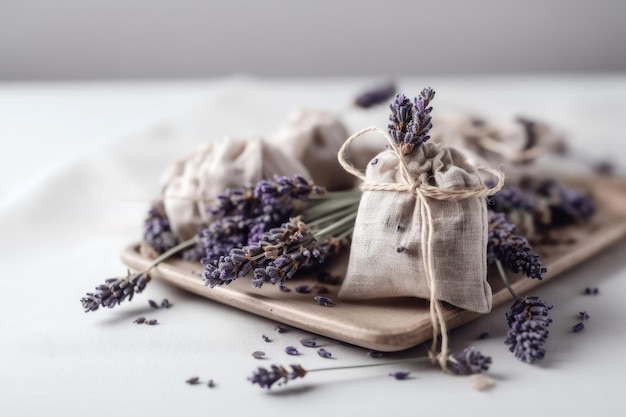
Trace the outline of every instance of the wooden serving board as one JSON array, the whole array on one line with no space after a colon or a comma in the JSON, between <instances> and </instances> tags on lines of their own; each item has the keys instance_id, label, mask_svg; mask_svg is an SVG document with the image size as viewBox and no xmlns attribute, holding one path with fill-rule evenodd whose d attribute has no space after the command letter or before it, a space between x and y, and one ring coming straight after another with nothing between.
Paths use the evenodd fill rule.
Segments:
<instances>
[{"instance_id":1,"label":"wooden serving board","mask_svg":"<svg viewBox=\"0 0 626 417\"><path fill-rule=\"evenodd\" d=\"M291 292L281 292L277 286L267 285L260 289L253 288L248 278L241 278L226 286L207 289L198 273L202 268L199 264L173 259L162 263L153 270L154 276L179 287L215 301L320 335L379 351L399 351L416 345L433 337L428 301L414 298L404 298L351 302L339 300L337 294L340 286L323 284L330 292L322 295L332 298L337 305L330 307L321 306L314 300L315 292L304 294L293 291L296 286L305 285L313 286L320 285L317 279L317 271L305 272L288 282ZM560 229L559 236L567 243L533 247L539 254L548 271L543 281L536 280L510 274L510 280L514 289L521 294L525 294L534 287L558 275L626 237L626 181L603 178L592 178L575 182L593 191L596 204L596 214L591 222L585 225ZM132 244L122 251L122 260L133 270L145 270L152 261L139 253L139 244ZM447 328L453 328L477 318L481 315L444 304ZM494 268L489 275L488 279L493 291L493 305L497 306L513 300ZM323 265L323 270L341 278L346 274L347 254L331 263Z\"/></svg>"}]
</instances>

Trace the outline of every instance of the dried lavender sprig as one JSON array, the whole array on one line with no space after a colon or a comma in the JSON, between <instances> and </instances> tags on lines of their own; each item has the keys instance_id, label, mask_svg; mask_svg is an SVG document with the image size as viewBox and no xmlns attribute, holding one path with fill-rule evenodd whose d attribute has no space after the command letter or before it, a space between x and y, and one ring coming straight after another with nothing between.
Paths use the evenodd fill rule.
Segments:
<instances>
[{"instance_id":1,"label":"dried lavender sprig","mask_svg":"<svg viewBox=\"0 0 626 417\"><path fill-rule=\"evenodd\" d=\"M509 312L506 313L507 322L510 328L504 343L509 345L509 350L514 353L516 358L527 363L531 363L544 357L546 352L543 346L545 343L549 334L548 327L552 320L549 316L548 311L554 307L546 303L538 297L534 296L526 297L519 296L513 289L508 280L501 263L497 260L496 264L501 277L505 285L509 291L516 299Z\"/></svg>"},{"instance_id":2,"label":"dried lavender sprig","mask_svg":"<svg viewBox=\"0 0 626 417\"><path fill-rule=\"evenodd\" d=\"M141 293L145 288L151 278L149 272L160 263L195 244L195 239L190 239L170 249L154 259L146 270L131 274L130 271L126 277L114 278L106 279L104 284L98 285L95 292L88 293L80 300L85 312L95 311L102 307L112 308L126 300L131 301L135 293Z\"/></svg>"},{"instance_id":3,"label":"dried lavender sprig","mask_svg":"<svg viewBox=\"0 0 626 417\"><path fill-rule=\"evenodd\" d=\"M549 179L541 182L537 188L537 193L546 198L548 206L551 212L551 220L553 225L564 225L589 221L595 212L595 206L592 198L586 193L567 186L554 180Z\"/></svg>"},{"instance_id":4,"label":"dried lavender sprig","mask_svg":"<svg viewBox=\"0 0 626 417\"><path fill-rule=\"evenodd\" d=\"M515 234L515 225L507 221L504 213L497 213L489 210L488 240L487 247L487 260L488 264L492 264L499 260L507 270L516 273L523 273L530 278L543 279L544 273L548 271L542 264L538 254L533 251L526 239L519 235Z\"/></svg>"},{"instance_id":5,"label":"dried lavender sprig","mask_svg":"<svg viewBox=\"0 0 626 417\"><path fill-rule=\"evenodd\" d=\"M157 202L152 205L144 222L144 227L143 240L146 242L160 254L176 246L179 242L175 235L171 229L169 219L168 219L162 202Z\"/></svg>"},{"instance_id":6,"label":"dried lavender sprig","mask_svg":"<svg viewBox=\"0 0 626 417\"><path fill-rule=\"evenodd\" d=\"M405 363L413 363L426 362L430 361L430 357L417 357L412 358L366 364L341 366L310 369L305 369L300 365L290 365L291 372L285 367L277 365L273 365L268 369L259 367L248 380L253 384L256 384L265 389L269 389L275 384L285 384L290 381L298 378L302 378L308 374L315 372L328 371L343 370L390 365ZM480 373L487 371L491 362L491 358L483 355L474 348L470 347L460 352L448 356L448 364L452 373L460 375L464 375Z\"/></svg>"},{"instance_id":7,"label":"dried lavender sprig","mask_svg":"<svg viewBox=\"0 0 626 417\"><path fill-rule=\"evenodd\" d=\"M429 106L436 93L430 88L426 88L421 91L419 96L415 98L413 102L403 94L397 94L394 100L390 106L391 112L389 119L391 122L388 126L390 135L404 155L411 153L412 151L431 138L428 134L432 126L432 119L430 115L433 108Z\"/></svg>"}]
</instances>

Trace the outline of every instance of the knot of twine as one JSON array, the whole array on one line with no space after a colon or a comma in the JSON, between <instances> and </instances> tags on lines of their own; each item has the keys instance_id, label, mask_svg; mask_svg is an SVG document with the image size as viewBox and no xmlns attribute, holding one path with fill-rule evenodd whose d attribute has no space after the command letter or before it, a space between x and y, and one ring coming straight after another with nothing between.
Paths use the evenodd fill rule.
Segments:
<instances>
[{"instance_id":1,"label":"knot of twine","mask_svg":"<svg viewBox=\"0 0 626 417\"><path fill-rule=\"evenodd\" d=\"M438 363L443 370L447 371L447 363L449 355L447 327L444 319L442 305L436 297L436 283L433 276L433 237L434 223L428 198L445 201L487 197L494 194L500 190L504 184L504 176L499 170L483 167L476 167L480 170L490 173L498 179L497 184L491 188L484 185L470 188L455 190L441 188L422 183L411 175L404 155L392 138L384 131L376 126L372 126L358 131L347 139L338 152L338 161L345 170L362 180L361 191L387 191L408 192L415 195L421 202L420 209L421 218L427 220L425 226L421 228L421 245L424 269L430 293L430 317L433 330L432 344L428 354L433 363ZM377 131L383 135L398 158L402 183L368 183L365 174L353 166L346 158L347 149L352 142L362 135L371 131ZM437 349L439 336L441 336L441 349Z\"/></svg>"}]
</instances>

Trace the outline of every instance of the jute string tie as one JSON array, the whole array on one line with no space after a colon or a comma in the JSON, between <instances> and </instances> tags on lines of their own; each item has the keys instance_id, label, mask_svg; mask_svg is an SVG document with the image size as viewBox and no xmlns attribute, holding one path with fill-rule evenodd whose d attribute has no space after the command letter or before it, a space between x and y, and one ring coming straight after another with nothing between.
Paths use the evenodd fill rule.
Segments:
<instances>
[{"instance_id":1,"label":"jute string tie","mask_svg":"<svg viewBox=\"0 0 626 417\"><path fill-rule=\"evenodd\" d=\"M348 138L341 147L338 153L338 161L345 170L360 179L362 183L360 187L362 191L384 191L407 192L415 195L421 202L420 216L427 221L421 231L421 246L425 273L430 295L430 317L433 329L433 337L429 355L433 363L438 363L443 370L447 370L447 364L449 353L447 327L444 319L442 305L436 297L436 283L433 277L433 237L434 223L428 198L445 201L460 200L470 198L481 198L493 195L501 189L504 184L504 176L499 170L483 167L477 168L490 174L497 178L497 184L493 187L481 186L457 190L453 189L445 189L422 183L411 175L404 155L392 138L384 131L376 126L372 126L358 131ZM346 158L347 149L354 140L370 131L379 132L387 141L398 158L402 183L376 183L368 182L364 173L352 165ZM441 345L439 353L437 348L440 335L441 337Z\"/></svg>"}]
</instances>

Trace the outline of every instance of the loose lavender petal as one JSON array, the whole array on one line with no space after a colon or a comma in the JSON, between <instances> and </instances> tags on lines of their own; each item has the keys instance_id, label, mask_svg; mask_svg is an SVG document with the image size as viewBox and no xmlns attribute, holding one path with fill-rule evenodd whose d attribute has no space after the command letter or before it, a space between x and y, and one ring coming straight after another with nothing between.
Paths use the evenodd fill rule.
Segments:
<instances>
[{"instance_id":1,"label":"loose lavender petal","mask_svg":"<svg viewBox=\"0 0 626 417\"><path fill-rule=\"evenodd\" d=\"M272 341L271 340L268 336L264 335L262 335L262 339L266 342L268 343Z\"/></svg>"},{"instance_id":2,"label":"loose lavender petal","mask_svg":"<svg viewBox=\"0 0 626 417\"><path fill-rule=\"evenodd\" d=\"M358 107L365 108L369 108L382 103L392 98L396 92L396 86L394 82L390 82L380 86L367 90L360 94L355 98L354 104Z\"/></svg>"},{"instance_id":3,"label":"loose lavender petal","mask_svg":"<svg viewBox=\"0 0 626 417\"><path fill-rule=\"evenodd\" d=\"M323 358L331 358L332 356L332 354L328 351L323 348L321 348L317 350L318 355Z\"/></svg>"},{"instance_id":4,"label":"loose lavender petal","mask_svg":"<svg viewBox=\"0 0 626 417\"><path fill-rule=\"evenodd\" d=\"M411 372L393 372L395 373L391 373L388 375L398 380L404 380L409 379L410 373Z\"/></svg>"},{"instance_id":5,"label":"loose lavender petal","mask_svg":"<svg viewBox=\"0 0 626 417\"><path fill-rule=\"evenodd\" d=\"M146 321L145 317L139 317L137 318L133 321L133 323L142 324Z\"/></svg>"},{"instance_id":6,"label":"loose lavender petal","mask_svg":"<svg viewBox=\"0 0 626 417\"><path fill-rule=\"evenodd\" d=\"M309 285L300 285L295 288L295 292L299 293L306 294L311 292Z\"/></svg>"},{"instance_id":7,"label":"loose lavender petal","mask_svg":"<svg viewBox=\"0 0 626 417\"><path fill-rule=\"evenodd\" d=\"M578 333L584 330L584 323L580 322L578 323L572 327L572 331L575 333Z\"/></svg>"},{"instance_id":8,"label":"loose lavender petal","mask_svg":"<svg viewBox=\"0 0 626 417\"><path fill-rule=\"evenodd\" d=\"M264 352L260 351L256 351L252 353L252 356L256 359L264 359L266 354Z\"/></svg>"},{"instance_id":9,"label":"loose lavender petal","mask_svg":"<svg viewBox=\"0 0 626 417\"><path fill-rule=\"evenodd\" d=\"M200 383L199 378L200 377L192 377L185 381L188 384L192 385L196 385Z\"/></svg>"},{"instance_id":10,"label":"loose lavender petal","mask_svg":"<svg viewBox=\"0 0 626 417\"><path fill-rule=\"evenodd\" d=\"M148 300L149 305L153 308L155 309L159 309L159 305L153 300L152 299Z\"/></svg>"},{"instance_id":11,"label":"loose lavender petal","mask_svg":"<svg viewBox=\"0 0 626 417\"><path fill-rule=\"evenodd\" d=\"M214 388L216 385L214 381L212 380L214 379L210 379L207 384L208 387L210 388Z\"/></svg>"},{"instance_id":12,"label":"loose lavender petal","mask_svg":"<svg viewBox=\"0 0 626 417\"><path fill-rule=\"evenodd\" d=\"M158 323L159 322L155 319L150 319L152 320L147 320L146 319L145 324L150 325L157 325Z\"/></svg>"},{"instance_id":13,"label":"loose lavender petal","mask_svg":"<svg viewBox=\"0 0 626 417\"><path fill-rule=\"evenodd\" d=\"M315 339L314 338L311 338L307 339L300 339L300 342L303 346L308 347L313 347L317 346L317 343Z\"/></svg>"},{"instance_id":14,"label":"loose lavender petal","mask_svg":"<svg viewBox=\"0 0 626 417\"><path fill-rule=\"evenodd\" d=\"M588 320L590 318L589 314L585 311L583 311L579 313L580 318L583 320Z\"/></svg>"},{"instance_id":15,"label":"loose lavender petal","mask_svg":"<svg viewBox=\"0 0 626 417\"><path fill-rule=\"evenodd\" d=\"M299 355L299 351L294 347L292 346L288 346L283 350L289 355L295 355L293 356Z\"/></svg>"},{"instance_id":16,"label":"loose lavender petal","mask_svg":"<svg viewBox=\"0 0 626 417\"><path fill-rule=\"evenodd\" d=\"M162 302L161 305L162 308L169 308L173 305L169 302L169 300L165 298Z\"/></svg>"},{"instance_id":17,"label":"loose lavender petal","mask_svg":"<svg viewBox=\"0 0 626 417\"><path fill-rule=\"evenodd\" d=\"M336 305L332 299L328 297L322 296L315 296L314 299L319 305L327 307Z\"/></svg>"}]
</instances>

